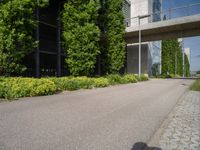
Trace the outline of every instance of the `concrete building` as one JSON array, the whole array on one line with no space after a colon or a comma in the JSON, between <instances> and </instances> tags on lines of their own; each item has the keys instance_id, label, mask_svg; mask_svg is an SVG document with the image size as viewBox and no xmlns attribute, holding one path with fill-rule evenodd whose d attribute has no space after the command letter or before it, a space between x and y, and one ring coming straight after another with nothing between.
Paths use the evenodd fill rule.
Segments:
<instances>
[{"instance_id":1,"label":"concrete building","mask_svg":"<svg viewBox=\"0 0 200 150\"><path fill-rule=\"evenodd\" d=\"M161 15L157 12L161 12L161 0L131 0L131 16L130 25L131 27L138 26L139 22L139 20L137 16L140 16L150 14L154 14L149 17L141 19L140 22L141 25L150 23L151 22L159 21L161 19ZM142 47L141 56L142 56L141 63L141 73L149 74L150 75L157 74L161 73L161 41L153 41L155 42L150 42L142 43ZM133 43L135 44L129 44L127 47L127 72L130 73L138 73L139 69L139 48L138 43Z\"/></svg>"},{"instance_id":2,"label":"concrete building","mask_svg":"<svg viewBox=\"0 0 200 150\"><path fill-rule=\"evenodd\" d=\"M128 28L131 24L130 24L131 10L131 1L127 0L124 0L123 3L123 9L124 17L126 18L125 23Z\"/></svg>"}]
</instances>

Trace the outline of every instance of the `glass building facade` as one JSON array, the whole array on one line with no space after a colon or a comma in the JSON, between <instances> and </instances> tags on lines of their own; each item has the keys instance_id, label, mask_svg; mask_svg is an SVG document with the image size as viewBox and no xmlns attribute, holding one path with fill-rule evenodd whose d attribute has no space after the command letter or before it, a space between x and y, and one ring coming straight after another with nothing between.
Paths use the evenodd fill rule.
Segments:
<instances>
[{"instance_id":1,"label":"glass building facade","mask_svg":"<svg viewBox=\"0 0 200 150\"><path fill-rule=\"evenodd\" d=\"M149 45L150 59L149 63L150 61L150 73L148 74L155 75L161 74L161 41L153 41L155 42L150 42ZM149 7L150 12L148 13L152 14L150 22L154 22L161 21L162 2L161 0L150 0L149 4L151 5L149 5L150 9Z\"/></svg>"},{"instance_id":2,"label":"glass building facade","mask_svg":"<svg viewBox=\"0 0 200 150\"><path fill-rule=\"evenodd\" d=\"M160 21L161 19L161 15L162 5L161 0L131 0L131 18L133 18L131 21L131 27L137 27L138 25L138 20L137 16L147 15L148 14L152 14L151 17L141 19L139 24L144 25L153 22ZM141 48L141 71L142 73L152 75L156 75L161 73L161 41L153 41L151 42L143 42ZM127 49L127 72L130 73L136 73L136 75L139 71L139 56L138 49L139 51L138 43L131 43L133 44L128 44Z\"/></svg>"},{"instance_id":3,"label":"glass building facade","mask_svg":"<svg viewBox=\"0 0 200 150\"><path fill-rule=\"evenodd\" d=\"M153 0L152 5L152 10L153 16L152 14L153 19L152 17L152 22L160 21L161 19L161 7L162 9L161 4L161 0Z\"/></svg>"},{"instance_id":4,"label":"glass building facade","mask_svg":"<svg viewBox=\"0 0 200 150\"><path fill-rule=\"evenodd\" d=\"M132 22L130 21L131 15L131 2L128 0L124 0L123 3L123 10L125 21L126 26L129 27L132 25L130 23Z\"/></svg>"}]
</instances>

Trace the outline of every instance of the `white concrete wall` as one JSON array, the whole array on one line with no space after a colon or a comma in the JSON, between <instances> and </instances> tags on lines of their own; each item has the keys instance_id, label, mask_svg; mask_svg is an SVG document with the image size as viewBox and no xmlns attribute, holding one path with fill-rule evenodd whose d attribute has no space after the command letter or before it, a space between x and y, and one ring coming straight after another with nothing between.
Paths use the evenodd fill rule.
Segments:
<instances>
[{"instance_id":1,"label":"white concrete wall","mask_svg":"<svg viewBox=\"0 0 200 150\"><path fill-rule=\"evenodd\" d=\"M149 0L131 0L131 18L136 17L140 15L147 15L149 12L149 7L148 9L149 5ZM136 19L131 19L131 26L135 26L138 25L138 18L134 18ZM145 24L148 23L148 18L143 18L145 19L141 19L141 24Z\"/></svg>"},{"instance_id":2,"label":"white concrete wall","mask_svg":"<svg viewBox=\"0 0 200 150\"><path fill-rule=\"evenodd\" d=\"M155 50L155 44L159 46L157 47L160 47L161 42L146 42L141 45L143 46L142 53L142 73L149 73L147 74L151 75L151 70L153 63L157 63L161 62L159 58L156 57L160 57L160 51L159 50ZM148 14L152 13L152 0L130 0L131 2L131 18L135 18L133 19L131 19L131 25L132 27L137 26L139 25L137 16L147 15ZM130 44L128 47L128 61L127 65L128 69L128 73L137 73L138 71L138 43L134 43L136 44ZM140 24L148 24L150 18L145 18L140 20ZM153 55L155 52L159 53L159 54ZM161 73L161 69L160 67L160 71ZM143 54L144 52L145 54L145 55Z\"/></svg>"}]
</instances>

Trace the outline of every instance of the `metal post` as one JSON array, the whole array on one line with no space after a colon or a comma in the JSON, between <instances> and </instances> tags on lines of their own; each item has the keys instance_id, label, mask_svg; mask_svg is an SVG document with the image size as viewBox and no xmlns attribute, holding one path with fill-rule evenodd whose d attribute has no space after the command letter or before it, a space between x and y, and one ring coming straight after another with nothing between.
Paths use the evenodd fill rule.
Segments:
<instances>
[{"instance_id":1,"label":"metal post","mask_svg":"<svg viewBox=\"0 0 200 150\"><path fill-rule=\"evenodd\" d=\"M159 70L159 74L162 74L162 42L161 40L160 49L160 63ZM161 2L161 12L160 17L161 15L161 21L162 21L164 16L163 11L163 0L159 1Z\"/></svg>"},{"instance_id":2,"label":"metal post","mask_svg":"<svg viewBox=\"0 0 200 150\"><path fill-rule=\"evenodd\" d=\"M150 15L148 14L146 15L138 16L138 20L139 30L139 63L138 68L139 66L138 73L139 78L141 75L141 41L142 43L141 36L141 32L140 19L142 19L150 17Z\"/></svg>"},{"instance_id":3,"label":"metal post","mask_svg":"<svg viewBox=\"0 0 200 150\"><path fill-rule=\"evenodd\" d=\"M40 76L40 47L38 43L38 47L36 49L35 53L36 65L35 63L36 67L36 77L39 78ZM36 31L36 40L39 41L40 40L39 29L39 18L40 20L39 15L39 8L37 8L36 12L37 22L38 20L38 25Z\"/></svg>"},{"instance_id":4,"label":"metal post","mask_svg":"<svg viewBox=\"0 0 200 150\"><path fill-rule=\"evenodd\" d=\"M138 73L139 78L141 75L141 34L140 21L140 17L138 17L139 29L139 64L138 68L139 66Z\"/></svg>"}]
</instances>

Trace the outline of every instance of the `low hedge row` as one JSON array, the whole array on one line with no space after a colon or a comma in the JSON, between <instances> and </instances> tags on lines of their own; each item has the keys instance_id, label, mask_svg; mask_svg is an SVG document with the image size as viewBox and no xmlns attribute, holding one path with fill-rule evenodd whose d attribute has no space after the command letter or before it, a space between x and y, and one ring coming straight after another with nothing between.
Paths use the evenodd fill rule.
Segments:
<instances>
[{"instance_id":1,"label":"low hedge row","mask_svg":"<svg viewBox=\"0 0 200 150\"><path fill-rule=\"evenodd\" d=\"M0 98L10 99L14 99L22 97L27 97L38 96L54 94L55 93L57 89L55 83L48 79L43 79L25 78L0 78Z\"/></svg>"},{"instance_id":2,"label":"low hedge row","mask_svg":"<svg viewBox=\"0 0 200 150\"><path fill-rule=\"evenodd\" d=\"M10 100L19 98L24 97L40 96L45 95L50 95L55 93L59 91L69 90L88 89L94 88L97 87L106 87L110 85L122 84L133 83L140 81L144 81L149 79L145 75L141 75L140 79L137 75L129 74L127 74L123 76L117 75L110 75L103 77L96 78L82 77L72 77L50 78L43 78L39 79L31 78L23 78L19 77L13 78L7 78L1 77L0 80L0 98L4 98Z\"/></svg>"}]
</instances>

